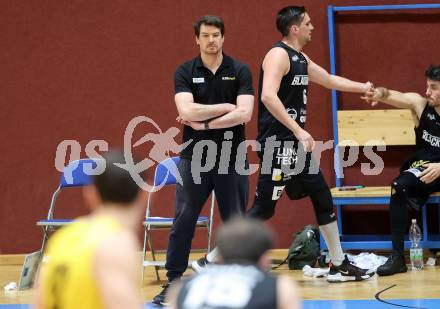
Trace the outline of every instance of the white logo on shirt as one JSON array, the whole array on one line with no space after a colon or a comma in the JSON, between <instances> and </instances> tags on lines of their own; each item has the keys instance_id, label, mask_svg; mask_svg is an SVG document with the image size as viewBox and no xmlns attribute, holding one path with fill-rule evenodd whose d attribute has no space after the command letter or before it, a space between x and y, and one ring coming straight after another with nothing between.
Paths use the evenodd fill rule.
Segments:
<instances>
[{"instance_id":1,"label":"white logo on shirt","mask_svg":"<svg viewBox=\"0 0 440 309\"><path fill-rule=\"evenodd\" d=\"M293 55L295 56L292 56L292 59L295 63L295 61L299 61L297 60L299 59L297 55Z\"/></svg>"},{"instance_id":2,"label":"white logo on shirt","mask_svg":"<svg viewBox=\"0 0 440 309\"><path fill-rule=\"evenodd\" d=\"M431 146L436 147L440 147L440 138L436 136L430 134L425 130L423 130L422 139L429 143Z\"/></svg>"},{"instance_id":3,"label":"white logo on shirt","mask_svg":"<svg viewBox=\"0 0 440 309\"><path fill-rule=\"evenodd\" d=\"M294 120L296 120L297 116L297 111L293 108L287 108L286 110L290 117Z\"/></svg>"},{"instance_id":4,"label":"white logo on shirt","mask_svg":"<svg viewBox=\"0 0 440 309\"><path fill-rule=\"evenodd\" d=\"M308 85L308 75L295 75L293 80L291 84L292 85Z\"/></svg>"},{"instance_id":5,"label":"white logo on shirt","mask_svg":"<svg viewBox=\"0 0 440 309\"><path fill-rule=\"evenodd\" d=\"M215 267L197 276L188 283L188 291L184 299L182 308L192 308L196 309L209 308L242 308L247 307L251 299L253 291L256 285L264 279L263 275L252 266L230 266L226 267Z\"/></svg>"},{"instance_id":6,"label":"white logo on shirt","mask_svg":"<svg viewBox=\"0 0 440 309\"><path fill-rule=\"evenodd\" d=\"M199 78L193 78L193 83L197 84L200 83L204 83L205 81L203 77Z\"/></svg>"},{"instance_id":7,"label":"white logo on shirt","mask_svg":"<svg viewBox=\"0 0 440 309\"><path fill-rule=\"evenodd\" d=\"M281 181L283 179L282 174L282 173L281 169L274 168L272 174L272 180L275 181Z\"/></svg>"}]
</instances>

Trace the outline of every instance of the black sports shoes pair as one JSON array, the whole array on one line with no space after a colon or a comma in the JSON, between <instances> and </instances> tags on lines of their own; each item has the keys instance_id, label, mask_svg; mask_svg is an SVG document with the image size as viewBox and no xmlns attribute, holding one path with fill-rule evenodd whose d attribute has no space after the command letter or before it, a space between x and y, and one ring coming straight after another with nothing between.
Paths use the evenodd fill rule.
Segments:
<instances>
[{"instance_id":1,"label":"black sports shoes pair","mask_svg":"<svg viewBox=\"0 0 440 309\"><path fill-rule=\"evenodd\" d=\"M374 275L374 272L358 268L351 264L346 257L343 263L339 267L333 266L330 267L330 271L327 280L331 282L358 281L367 279ZM377 274L380 276L388 276L393 275L399 273L403 273L407 272L407 265L406 267L404 256L392 254L384 264L377 268Z\"/></svg>"}]
</instances>

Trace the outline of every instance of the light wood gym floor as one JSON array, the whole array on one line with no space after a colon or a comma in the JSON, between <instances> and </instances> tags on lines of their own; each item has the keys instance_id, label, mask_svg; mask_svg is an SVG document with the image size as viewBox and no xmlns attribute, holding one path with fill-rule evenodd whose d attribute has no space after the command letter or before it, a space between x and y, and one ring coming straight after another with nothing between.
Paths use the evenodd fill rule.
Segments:
<instances>
[{"instance_id":1,"label":"light wood gym floor","mask_svg":"<svg viewBox=\"0 0 440 309\"><path fill-rule=\"evenodd\" d=\"M324 279L307 277L303 276L302 271L289 271L287 265L283 265L278 269L273 271L274 274L283 274L287 275L297 282L304 302L304 308L349 308L353 307L360 308L391 308L395 306L381 302L375 299L375 295L380 292L380 298L391 303L403 304L412 308L440 308L440 266L427 267L422 271L413 271L388 277L381 277L375 276L367 281L330 284ZM23 260L23 255L5 255L0 257L0 284L1 288L0 297L0 308L24 308L28 306L11 306L5 304L32 304L33 290L4 292L3 288L6 284L13 281L18 282ZM165 282L165 271L160 271L162 282L157 282L153 267L147 267L142 288L142 294L147 304L161 289L160 285ZM273 259L284 259L287 254L287 250L272 250ZM191 254L193 259L200 257L203 254ZM337 302L321 302L324 300L333 300ZM192 271L187 271L188 276Z\"/></svg>"}]
</instances>

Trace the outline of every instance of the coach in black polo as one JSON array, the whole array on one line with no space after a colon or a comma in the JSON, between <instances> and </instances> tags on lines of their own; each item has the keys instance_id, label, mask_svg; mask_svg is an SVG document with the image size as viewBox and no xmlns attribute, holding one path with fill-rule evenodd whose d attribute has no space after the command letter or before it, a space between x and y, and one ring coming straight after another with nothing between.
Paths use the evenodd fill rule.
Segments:
<instances>
[{"instance_id":1,"label":"coach in black polo","mask_svg":"<svg viewBox=\"0 0 440 309\"><path fill-rule=\"evenodd\" d=\"M180 66L175 73L175 101L180 119L184 125L183 142L193 141L181 151L181 158L178 168L184 185L177 184L176 189L175 216L168 246L166 268L169 282L179 279L188 266L188 260L197 219L212 190L215 192L221 219L225 221L237 214L244 214L248 196L248 176L239 174L235 167L236 154L238 145L245 140L245 132L244 123L250 121L252 113L254 100L251 73L247 66L224 54L222 50L224 39L224 24L221 18L214 16L203 16L194 25L197 44L200 48L200 55ZM191 265L196 271L214 259L216 249L209 254ZM153 303L163 304L169 283L164 286L163 291L154 298ZM198 166L213 166L210 170L193 175L191 170Z\"/></svg>"}]
</instances>

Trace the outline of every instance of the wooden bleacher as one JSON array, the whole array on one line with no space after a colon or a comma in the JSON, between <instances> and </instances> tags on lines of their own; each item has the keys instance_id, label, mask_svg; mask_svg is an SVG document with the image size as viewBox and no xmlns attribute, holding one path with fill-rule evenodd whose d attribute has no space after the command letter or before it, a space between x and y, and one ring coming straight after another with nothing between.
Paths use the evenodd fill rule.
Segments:
<instances>
[{"instance_id":1,"label":"wooden bleacher","mask_svg":"<svg viewBox=\"0 0 440 309\"><path fill-rule=\"evenodd\" d=\"M403 109L387 109L385 110L341 110L337 111L338 137L339 147L356 146L368 146L384 145L388 146L409 145L415 145L414 123L412 119L411 111ZM341 235L341 243L344 249L391 249L390 235L346 235L342 234L342 224L341 207L348 205L360 205L389 204L391 190L389 186L378 186L376 187L368 187L347 191L340 191L339 188L332 188L331 190L333 201L337 208L338 220L338 224ZM422 206L423 246L426 248L440 248L440 239L436 236L428 235L427 230L426 205ZM440 193L435 193L429 198L428 203L440 203ZM325 244L321 239L321 247L325 248ZM405 246L408 247L409 243L405 241ZM371 227L373 232L374 226Z\"/></svg>"}]
</instances>

